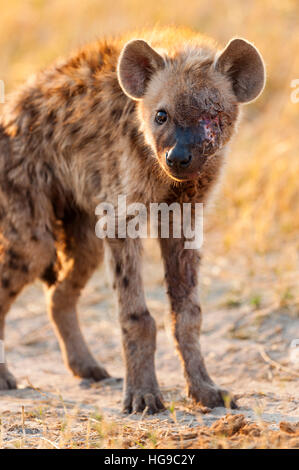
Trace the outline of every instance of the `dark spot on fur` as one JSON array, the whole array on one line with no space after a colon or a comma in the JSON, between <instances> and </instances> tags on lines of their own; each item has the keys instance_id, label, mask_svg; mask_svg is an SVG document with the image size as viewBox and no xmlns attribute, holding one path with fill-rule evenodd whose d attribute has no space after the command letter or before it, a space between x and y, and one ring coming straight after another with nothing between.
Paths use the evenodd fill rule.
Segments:
<instances>
[{"instance_id":1,"label":"dark spot on fur","mask_svg":"<svg viewBox=\"0 0 299 470\"><path fill-rule=\"evenodd\" d=\"M56 112L53 110L51 110L49 114L47 116L46 120L46 124L54 124L56 121Z\"/></svg>"},{"instance_id":2,"label":"dark spot on fur","mask_svg":"<svg viewBox=\"0 0 299 470\"><path fill-rule=\"evenodd\" d=\"M10 225L10 229L12 233L12 234L17 235L18 233L17 229L15 227L11 222Z\"/></svg>"},{"instance_id":3,"label":"dark spot on fur","mask_svg":"<svg viewBox=\"0 0 299 470\"><path fill-rule=\"evenodd\" d=\"M45 136L46 140L51 140L54 132L54 128L52 127L46 132Z\"/></svg>"},{"instance_id":4,"label":"dark spot on fur","mask_svg":"<svg viewBox=\"0 0 299 470\"><path fill-rule=\"evenodd\" d=\"M140 319L140 315L134 314L132 314L129 316L130 320L134 321L138 321Z\"/></svg>"},{"instance_id":5,"label":"dark spot on fur","mask_svg":"<svg viewBox=\"0 0 299 470\"><path fill-rule=\"evenodd\" d=\"M27 190L26 193L26 198L29 206L31 218L34 218L34 213L35 213L34 209L34 205L33 200L31 196L31 194L29 190Z\"/></svg>"},{"instance_id":6,"label":"dark spot on fur","mask_svg":"<svg viewBox=\"0 0 299 470\"><path fill-rule=\"evenodd\" d=\"M112 149L114 144L115 143L113 138L112 137L112 133L110 132L105 132L101 137L101 142L107 150L111 151L111 147Z\"/></svg>"},{"instance_id":7,"label":"dark spot on fur","mask_svg":"<svg viewBox=\"0 0 299 470\"><path fill-rule=\"evenodd\" d=\"M116 264L116 269L115 269L117 277L118 276L120 276L122 269L121 265L118 261Z\"/></svg>"},{"instance_id":8,"label":"dark spot on fur","mask_svg":"<svg viewBox=\"0 0 299 470\"><path fill-rule=\"evenodd\" d=\"M18 268L18 263L13 259L9 260L9 261L8 265L10 269L17 270Z\"/></svg>"},{"instance_id":9,"label":"dark spot on fur","mask_svg":"<svg viewBox=\"0 0 299 470\"><path fill-rule=\"evenodd\" d=\"M51 263L45 270L41 277L41 280L45 282L49 287L53 285L57 282L57 270L55 264L56 263Z\"/></svg>"},{"instance_id":10,"label":"dark spot on fur","mask_svg":"<svg viewBox=\"0 0 299 470\"><path fill-rule=\"evenodd\" d=\"M123 279L123 287L126 288L129 286L129 279L125 276Z\"/></svg>"},{"instance_id":11,"label":"dark spot on fur","mask_svg":"<svg viewBox=\"0 0 299 470\"><path fill-rule=\"evenodd\" d=\"M100 112L102 103L100 99L99 98L95 98L94 101L91 106L91 112L98 112L98 113Z\"/></svg>"},{"instance_id":12,"label":"dark spot on fur","mask_svg":"<svg viewBox=\"0 0 299 470\"><path fill-rule=\"evenodd\" d=\"M72 135L74 135L78 133L82 128L82 125L78 123L75 124L71 126L71 130L70 131Z\"/></svg>"},{"instance_id":13,"label":"dark spot on fur","mask_svg":"<svg viewBox=\"0 0 299 470\"><path fill-rule=\"evenodd\" d=\"M21 267L21 271L25 273L28 273L29 271L28 266L25 264L24 263Z\"/></svg>"},{"instance_id":14,"label":"dark spot on fur","mask_svg":"<svg viewBox=\"0 0 299 470\"><path fill-rule=\"evenodd\" d=\"M91 143L98 137L98 133L96 131L95 133L88 135L81 140L79 144L79 148L83 148L90 144Z\"/></svg>"},{"instance_id":15,"label":"dark spot on fur","mask_svg":"<svg viewBox=\"0 0 299 470\"><path fill-rule=\"evenodd\" d=\"M81 95L85 94L86 92L86 86L82 84L79 84L75 89L72 95L72 96Z\"/></svg>"},{"instance_id":16,"label":"dark spot on fur","mask_svg":"<svg viewBox=\"0 0 299 470\"><path fill-rule=\"evenodd\" d=\"M72 281L72 286L74 290L76 290L80 289L80 284L79 283L74 281L73 283Z\"/></svg>"},{"instance_id":17,"label":"dark spot on fur","mask_svg":"<svg viewBox=\"0 0 299 470\"><path fill-rule=\"evenodd\" d=\"M29 162L27 166L27 170L28 178L31 184L34 182L35 174L35 168L33 163L31 162Z\"/></svg>"},{"instance_id":18,"label":"dark spot on fur","mask_svg":"<svg viewBox=\"0 0 299 470\"><path fill-rule=\"evenodd\" d=\"M140 321L147 317L151 316L150 315L148 310L146 310L140 314L136 314L136 313L129 315L129 319L132 321Z\"/></svg>"},{"instance_id":19,"label":"dark spot on fur","mask_svg":"<svg viewBox=\"0 0 299 470\"><path fill-rule=\"evenodd\" d=\"M18 262L20 258L19 254L16 252L11 248L9 249L8 249L7 253L9 257L8 267L14 270L15 270L19 268L19 264Z\"/></svg>"},{"instance_id":20,"label":"dark spot on fur","mask_svg":"<svg viewBox=\"0 0 299 470\"><path fill-rule=\"evenodd\" d=\"M2 287L5 288L9 288L10 284L10 280L5 278L3 278L2 281Z\"/></svg>"},{"instance_id":21,"label":"dark spot on fur","mask_svg":"<svg viewBox=\"0 0 299 470\"><path fill-rule=\"evenodd\" d=\"M92 187L99 191L101 188L101 186L102 180L100 171L96 170L92 173L91 181Z\"/></svg>"},{"instance_id":22,"label":"dark spot on fur","mask_svg":"<svg viewBox=\"0 0 299 470\"><path fill-rule=\"evenodd\" d=\"M10 292L9 293L9 297L14 297L18 294L17 293L16 291L12 291Z\"/></svg>"},{"instance_id":23,"label":"dark spot on fur","mask_svg":"<svg viewBox=\"0 0 299 470\"><path fill-rule=\"evenodd\" d=\"M128 129L128 124L127 120L125 120L122 127L122 135L125 136L127 135Z\"/></svg>"},{"instance_id":24,"label":"dark spot on fur","mask_svg":"<svg viewBox=\"0 0 299 470\"><path fill-rule=\"evenodd\" d=\"M74 110L75 109L71 108L67 110L63 120L65 122L67 122L72 115L74 111Z\"/></svg>"},{"instance_id":25,"label":"dark spot on fur","mask_svg":"<svg viewBox=\"0 0 299 470\"><path fill-rule=\"evenodd\" d=\"M120 119L121 119L122 115L122 111L123 112L121 108L116 108L112 110L111 115L113 121L117 124L118 124Z\"/></svg>"},{"instance_id":26,"label":"dark spot on fur","mask_svg":"<svg viewBox=\"0 0 299 470\"><path fill-rule=\"evenodd\" d=\"M129 136L131 144L132 147L135 148L138 146L139 140L139 133L137 128L135 127L130 130Z\"/></svg>"}]
</instances>

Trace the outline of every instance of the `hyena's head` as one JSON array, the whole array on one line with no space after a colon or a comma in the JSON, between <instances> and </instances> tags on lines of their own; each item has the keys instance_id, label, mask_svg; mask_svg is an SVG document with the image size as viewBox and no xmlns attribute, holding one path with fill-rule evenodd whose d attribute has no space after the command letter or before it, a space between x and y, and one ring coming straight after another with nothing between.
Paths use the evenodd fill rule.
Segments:
<instances>
[{"instance_id":1,"label":"hyena's head","mask_svg":"<svg viewBox=\"0 0 299 470\"><path fill-rule=\"evenodd\" d=\"M233 39L222 52L218 52L205 46L187 45L170 55L163 51L155 50L146 41L137 39L126 44L120 56L118 66L118 78L123 91L131 98L139 101L139 114L146 139L153 149L161 166L169 176L178 181L194 179L199 176L202 168L231 139L237 119L239 104L248 102L256 98L264 88L265 74L263 61L255 46L242 39Z\"/></svg>"}]
</instances>

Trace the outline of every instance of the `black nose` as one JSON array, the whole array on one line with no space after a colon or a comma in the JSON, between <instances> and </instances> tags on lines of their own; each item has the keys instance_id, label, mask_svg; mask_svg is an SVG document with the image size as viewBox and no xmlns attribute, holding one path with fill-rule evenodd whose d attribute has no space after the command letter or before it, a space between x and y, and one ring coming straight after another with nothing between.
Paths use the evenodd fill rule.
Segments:
<instances>
[{"instance_id":1,"label":"black nose","mask_svg":"<svg viewBox=\"0 0 299 470\"><path fill-rule=\"evenodd\" d=\"M177 147L176 145L171 151L167 152L166 153L166 162L169 167L187 168L190 164L192 159L192 155L191 154L187 148Z\"/></svg>"}]
</instances>

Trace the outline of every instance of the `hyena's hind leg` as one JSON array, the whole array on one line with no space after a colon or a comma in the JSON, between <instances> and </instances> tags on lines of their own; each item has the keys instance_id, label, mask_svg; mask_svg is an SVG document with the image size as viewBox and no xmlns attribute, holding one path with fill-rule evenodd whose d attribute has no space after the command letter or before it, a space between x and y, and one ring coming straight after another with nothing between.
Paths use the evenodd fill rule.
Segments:
<instances>
[{"instance_id":1,"label":"hyena's hind leg","mask_svg":"<svg viewBox=\"0 0 299 470\"><path fill-rule=\"evenodd\" d=\"M11 282L9 277L5 273L4 267L5 263L1 263L0 268L1 281L0 290L0 341L3 342L4 341L4 337L5 317L13 301L17 294L16 290L15 282L14 285L13 290L11 290ZM1 343L0 348L0 390L4 390L17 388L17 382L15 378L8 369L7 365L4 361L4 357L2 357L2 350L4 353L4 349ZM24 278L23 285L19 287L18 291L20 291L23 286L26 282Z\"/></svg>"},{"instance_id":2,"label":"hyena's hind leg","mask_svg":"<svg viewBox=\"0 0 299 470\"><path fill-rule=\"evenodd\" d=\"M102 260L103 256L103 244L101 240L97 239L95 235L83 240L75 239L70 248L69 246L67 252L59 253L60 267L57 274L57 279L54 279L55 273L51 266L44 275L43 279L47 284L46 292L48 305L49 314L55 328L65 363L75 376L86 378L91 378L97 381L110 377L107 372L93 357L83 337L79 323L77 311L77 304L81 291L84 287L96 268Z\"/></svg>"},{"instance_id":3,"label":"hyena's hind leg","mask_svg":"<svg viewBox=\"0 0 299 470\"><path fill-rule=\"evenodd\" d=\"M55 249L53 240L46 234L44 236L36 237L35 235L23 243L14 241L13 244L6 239L0 246L0 336L0 340L4 342L4 337L5 317L11 305L23 288L26 285L34 281L51 261L55 255ZM0 390L12 389L17 387L17 383L15 378L9 371L6 363L1 361L5 359L0 357Z\"/></svg>"}]
</instances>

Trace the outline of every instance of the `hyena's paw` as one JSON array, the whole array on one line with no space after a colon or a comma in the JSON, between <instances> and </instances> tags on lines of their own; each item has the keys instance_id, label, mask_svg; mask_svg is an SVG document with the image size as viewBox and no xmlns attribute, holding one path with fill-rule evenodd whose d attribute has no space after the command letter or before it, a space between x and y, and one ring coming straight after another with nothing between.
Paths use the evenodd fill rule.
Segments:
<instances>
[{"instance_id":1,"label":"hyena's paw","mask_svg":"<svg viewBox=\"0 0 299 470\"><path fill-rule=\"evenodd\" d=\"M158 390L140 390L130 390L126 393L123 405L123 413L136 413L146 411L146 413L151 414L157 413L166 409L163 403L163 398L161 392Z\"/></svg>"},{"instance_id":2,"label":"hyena's paw","mask_svg":"<svg viewBox=\"0 0 299 470\"><path fill-rule=\"evenodd\" d=\"M201 383L200 387L193 389L189 389L188 396L192 398L197 402L208 408L223 407L234 409L238 409L237 403L229 392L225 390L221 389L214 385L207 383Z\"/></svg>"},{"instance_id":3,"label":"hyena's paw","mask_svg":"<svg viewBox=\"0 0 299 470\"><path fill-rule=\"evenodd\" d=\"M17 382L13 375L11 374L7 368L7 367L2 364L0 366L0 390L5 390L16 389L17 387Z\"/></svg>"},{"instance_id":4,"label":"hyena's paw","mask_svg":"<svg viewBox=\"0 0 299 470\"><path fill-rule=\"evenodd\" d=\"M73 373L75 376L87 379L92 379L96 381L100 381L105 379L110 378L110 376L108 372L99 364L95 361L91 361L93 362L78 362L70 364L70 368Z\"/></svg>"}]
</instances>

